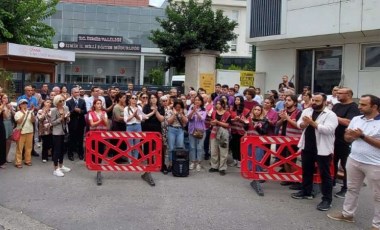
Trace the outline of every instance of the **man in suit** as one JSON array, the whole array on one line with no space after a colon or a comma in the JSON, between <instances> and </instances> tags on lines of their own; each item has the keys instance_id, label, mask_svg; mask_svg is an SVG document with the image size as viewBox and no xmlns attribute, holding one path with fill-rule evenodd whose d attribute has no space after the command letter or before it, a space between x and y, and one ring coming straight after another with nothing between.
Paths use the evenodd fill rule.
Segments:
<instances>
[{"instance_id":1,"label":"man in suit","mask_svg":"<svg viewBox=\"0 0 380 230\"><path fill-rule=\"evenodd\" d=\"M80 160L84 159L83 139L84 133L84 129L86 125L85 120L85 115L87 112L85 99L80 98L80 90L77 86L71 90L72 97L68 101L67 99L66 104L69 109L70 113L69 134L69 143L68 158L70 161L74 161L74 157L73 152L76 151Z\"/></svg>"}]
</instances>

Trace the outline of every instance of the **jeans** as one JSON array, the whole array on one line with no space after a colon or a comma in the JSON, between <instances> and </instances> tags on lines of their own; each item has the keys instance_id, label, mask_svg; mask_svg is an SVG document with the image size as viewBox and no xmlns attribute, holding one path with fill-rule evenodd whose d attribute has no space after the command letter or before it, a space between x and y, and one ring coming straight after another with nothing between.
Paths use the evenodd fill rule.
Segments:
<instances>
[{"instance_id":1,"label":"jeans","mask_svg":"<svg viewBox=\"0 0 380 230\"><path fill-rule=\"evenodd\" d=\"M204 148L204 140L206 135L203 135L202 139L198 139L194 137L194 136L190 134L189 136L190 148L190 160L192 161L196 161L200 162L202 159Z\"/></svg>"},{"instance_id":2,"label":"jeans","mask_svg":"<svg viewBox=\"0 0 380 230\"><path fill-rule=\"evenodd\" d=\"M325 201L332 202L332 178L330 172L330 166L332 159L332 155L325 156L321 156L309 151L302 150L301 156L302 162L302 190L305 195L311 195L313 188L313 179L315 167L315 162L317 162L320 174L321 180L322 181L321 186L322 200Z\"/></svg>"},{"instance_id":3,"label":"jeans","mask_svg":"<svg viewBox=\"0 0 380 230\"><path fill-rule=\"evenodd\" d=\"M181 128L176 128L169 126L168 125L167 139L169 150L169 162L173 161L172 160L172 158L173 150L176 148L184 148L184 130L180 127Z\"/></svg>"},{"instance_id":4,"label":"jeans","mask_svg":"<svg viewBox=\"0 0 380 230\"><path fill-rule=\"evenodd\" d=\"M265 152L263 149L256 147L255 152L255 161L258 162L260 162L264 156ZM249 145L248 148L248 156L251 157L252 155L252 145ZM255 171L258 172L262 172L263 170L261 166L257 165L257 163L256 163L256 167ZM251 170L252 170L252 161L250 160L248 160L248 169Z\"/></svg>"},{"instance_id":5,"label":"jeans","mask_svg":"<svg viewBox=\"0 0 380 230\"><path fill-rule=\"evenodd\" d=\"M129 132L141 132L142 130L141 125L140 123L136 123L132 125L127 125L126 131ZM133 146L137 145L140 141L140 139L130 139L129 142L130 145ZM138 152L135 148L133 151L132 149L132 156L136 159L140 158L139 157L139 150Z\"/></svg>"},{"instance_id":6,"label":"jeans","mask_svg":"<svg viewBox=\"0 0 380 230\"><path fill-rule=\"evenodd\" d=\"M210 140L211 128L207 129L206 129L205 133L204 146L203 144L204 148L204 155L205 159L208 159L210 156Z\"/></svg>"}]
</instances>

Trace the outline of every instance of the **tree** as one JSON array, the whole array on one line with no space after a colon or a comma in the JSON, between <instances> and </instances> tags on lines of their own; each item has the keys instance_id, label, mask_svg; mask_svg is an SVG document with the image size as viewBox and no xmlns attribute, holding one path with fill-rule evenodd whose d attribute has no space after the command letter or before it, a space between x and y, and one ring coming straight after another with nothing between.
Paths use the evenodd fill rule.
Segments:
<instances>
[{"instance_id":1,"label":"tree","mask_svg":"<svg viewBox=\"0 0 380 230\"><path fill-rule=\"evenodd\" d=\"M154 67L156 68L152 68L149 73L149 78L151 79L151 83L155 85L163 85L164 83L164 77L165 73L161 67Z\"/></svg>"},{"instance_id":2,"label":"tree","mask_svg":"<svg viewBox=\"0 0 380 230\"><path fill-rule=\"evenodd\" d=\"M227 18L220 9L215 11L211 10L212 0L206 0L202 3L199 3L195 0L184 1L180 2L169 0L169 4L165 11L167 18L155 18L160 23L161 29L152 30L150 38L162 51L165 54L169 56L168 61L165 68L176 67L178 71L183 71L185 64L185 59L183 55L184 50L197 49L203 50L205 49L223 52L228 52L229 48L228 42L237 38L237 35L233 32L238 23Z\"/></svg>"},{"instance_id":3,"label":"tree","mask_svg":"<svg viewBox=\"0 0 380 230\"><path fill-rule=\"evenodd\" d=\"M50 48L53 48L52 38L55 34L55 29L42 22L56 12L56 6L60 0L0 0L0 43L9 42L20 44L38 46Z\"/></svg>"}]
</instances>

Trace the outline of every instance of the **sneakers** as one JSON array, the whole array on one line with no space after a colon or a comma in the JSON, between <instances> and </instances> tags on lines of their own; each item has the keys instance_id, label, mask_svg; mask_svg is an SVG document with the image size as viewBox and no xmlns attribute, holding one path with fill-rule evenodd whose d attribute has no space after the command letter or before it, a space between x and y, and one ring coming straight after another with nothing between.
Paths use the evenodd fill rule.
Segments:
<instances>
[{"instance_id":1,"label":"sneakers","mask_svg":"<svg viewBox=\"0 0 380 230\"><path fill-rule=\"evenodd\" d=\"M237 166L235 167L240 168L241 166L241 162L239 161L237 161Z\"/></svg>"},{"instance_id":2,"label":"sneakers","mask_svg":"<svg viewBox=\"0 0 380 230\"><path fill-rule=\"evenodd\" d=\"M219 170L214 168L210 168L209 171L211 173L215 172L219 172Z\"/></svg>"},{"instance_id":3,"label":"sneakers","mask_svg":"<svg viewBox=\"0 0 380 230\"><path fill-rule=\"evenodd\" d=\"M196 166L196 171L199 172L201 171L201 166L202 165L198 164Z\"/></svg>"},{"instance_id":4,"label":"sneakers","mask_svg":"<svg viewBox=\"0 0 380 230\"><path fill-rule=\"evenodd\" d=\"M343 212L333 212L335 213L331 213L327 214L328 218L339 221L344 221L350 223L354 223L354 219L351 215L351 217L346 217L341 213Z\"/></svg>"},{"instance_id":5,"label":"sneakers","mask_svg":"<svg viewBox=\"0 0 380 230\"><path fill-rule=\"evenodd\" d=\"M304 191L300 191L296 193L292 193L291 196L292 198L297 199L306 199L310 200L314 198L313 195L306 195L302 192Z\"/></svg>"},{"instance_id":6,"label":"sneakers","mask_svg":"<svg viewBox=\"0 0 380 230\"><path fill-rule=\"evenodd\" d=\"M70 172L71 170L71 169L63 165L62 166L61 168L58 168L64 173Z\"/></svg>"},{"instance_id":7,"label":"sneakers","mask_svg":"<svg viewBox=\"0 0 380 230\"><path fill-rule=\"evenodd\" d=\"M151 186L155 186L155 183L150 173L149 172L145 172L142 176L141 174L141 178L145 181Z\"/></svg>"},{"instance_id":8,"label":"sneakers","mask_svg":"<svg viewBox=\"0 0 380 230\"><path fill-rule=\"evenodd\" d=\"M221 170L220 169L219 174L222 176L226 175L226 171L225 170Z\"/></svg>"},{"instance_id":9,"label":"sneakers","mask_svg":"<svg viewBox=\"0 0 380 230\"><path fill-rule=\"evenodd\" d=\"M233 167L237 166L237 162L239 162L237 160L233 160L229 165L228 163L228 166Z\"/></svg>"},{"instance_id":10,"label":"sneakers","mask_svg":"<svg viewBox=\"0 0 380 230\"><path fill-rule=\"evenodd\" d=\"M345 195L347 191L348 190L344 188L343 187L340 191L333 195L335 196L335 197L344 199L345 197Z\"/></svg>"},{"instance_id":11,"label":"sneakers","mask_svg":"<svg viewBox=\"0 0 380 230\"><path fill-rule=\"evenodd\" d=\"M317 209L320 211L327 211L332 207L331 202L324 200L322 201L317 205Z\"/></svg>"},{"instance_id":12,"label":"sneakers","mask_svg":"<svg viewBox=\"0 0 380 230\"><path fill-rule=\"evenodd\" d=\"M43 159L42 162L45 163L48 161L45 159Z\"/></svg>"},{"instance_id":13,"label":"sneakers","mask_svg":"<svg viewBox=\"0 0 380 230\"><path fill-rule=\"evenodd\" d=\"M63 177L64 175L64 174L58 167L55 171L54 169L53 175L54 175L58 177Z\"/></svg>"},{"instance_id":14,"label":"sneakers","mask_svg":"<svg viewBox=\"0 0 380 230\"><path fill-rule=\"evenodd\" d=\"M193 170L195 166L195 165L192 161L189 167L190 170Z\"/></svg>"}]
</instances>

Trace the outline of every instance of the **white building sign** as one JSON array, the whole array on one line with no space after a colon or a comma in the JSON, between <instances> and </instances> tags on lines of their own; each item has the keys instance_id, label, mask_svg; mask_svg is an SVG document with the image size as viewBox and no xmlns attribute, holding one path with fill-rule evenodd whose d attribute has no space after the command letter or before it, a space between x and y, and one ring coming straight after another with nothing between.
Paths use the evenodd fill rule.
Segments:
<instances>
[{"instance_id":1,"label":"white building sign","mask_svg":"<svg viewBox=\"0 0 380 230\"><path fill-rule=\"evenodd\" d=\"M55 61L74 62L75 60L75 52L69 51L64 51L51 49L32 46L22 45L12 43L8 43L8 55L23 57L46 59Z\"/></svg>"}]
</instances>

